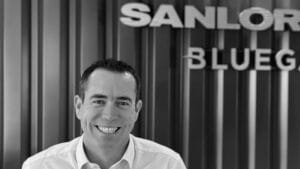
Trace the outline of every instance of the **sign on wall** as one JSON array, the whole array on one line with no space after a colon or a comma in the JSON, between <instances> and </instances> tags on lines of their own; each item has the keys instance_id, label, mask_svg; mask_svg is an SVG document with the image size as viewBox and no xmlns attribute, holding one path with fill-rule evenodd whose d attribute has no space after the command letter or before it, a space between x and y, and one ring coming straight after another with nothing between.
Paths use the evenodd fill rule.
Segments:
<instances>
[{"instance_id":1,"label":"sign on wall","mask_svg":"<svg viewBox=\"0 0 300 169\"><path fill-rule=\"evenodd\" d=\"M245 9L238 14L238 23L230 23L228 17L228 11L227 7L221 7L206 6L203 14L194 5L184 5L184 17L180 18L174 6L169 4L161 4L156 11L152 11L148 4L140 3L128 3L123 5L121 9L122 17L120 17L120 21L125 25L136 28L147 27L154 27L169 26L176 29L197 29L196 25L201 24L205 29L212 30L236 30L245 29L251 31L262 31L272 29L275 31L300 31L300 11L293 9L275 9L272 11L259 7L253 7ZM193 69L203 69L207 67L216 70L226 70L230 68L240 71L249 69L262 70L270 70L276 68L289 71L294 70L300 71L300 65L296 65L295 51L292 49L282 49L278 51L272 51L272 49L266 48L259 48L251 50L247 48L242 49L232 48L228 51L221 51L216 48L205 50L200 47L189 47L187 50L187 56L183 56L189 60L188 68ZM224 59L225 55L231 57L228 59ZM225 60L229 63L221 63Z\"/></svg>"}]
</instances>

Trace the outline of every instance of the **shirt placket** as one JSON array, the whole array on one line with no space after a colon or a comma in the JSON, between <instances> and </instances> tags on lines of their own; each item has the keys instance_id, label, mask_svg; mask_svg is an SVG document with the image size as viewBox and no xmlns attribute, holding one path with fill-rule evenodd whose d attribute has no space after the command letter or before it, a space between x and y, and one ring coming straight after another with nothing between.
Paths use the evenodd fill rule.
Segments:
<instances>
[{"instance_id":1,"label":"shirt placket","mask_svg":"<svg viewBox=\"0 0 300 169\"><path fill-rule=\"evenodd\" d=\"M88 169L101 169L98 165L93 163L89 163L88 165Z\"/></svg>"},{"instance_id":2,"label":"shirt placket","mask_svg":"<svg viewBox=\"0 0 300 169\"><path fill-rule=\"evenodd\" d=\"M129 169L129 167L125 161L123 160L121 161L120 161L116 164L110 167L109 169Z\"/></svg>"}]
</instances>

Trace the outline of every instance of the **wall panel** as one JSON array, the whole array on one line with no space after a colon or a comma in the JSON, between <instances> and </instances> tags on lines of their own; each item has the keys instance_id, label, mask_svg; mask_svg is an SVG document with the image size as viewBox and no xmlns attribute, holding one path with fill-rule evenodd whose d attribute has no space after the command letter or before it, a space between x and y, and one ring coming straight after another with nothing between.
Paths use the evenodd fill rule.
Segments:
<instances>
[{"instance_id":1,"label":"wall panel","mask_svg":"<svg viewBox=\"0 0 300 169\"><path fill-rule=\"evenodd\" d=\"M16 168L18 163L20 163L21 149L21 115L26 112L22 112L22 74L21 70L22 66L22 60L21 51L22 47L21 34L22 27L21 12L22 3L18 0L13 1L4 1L4 20L3 53L3 89L4 87L3 98L3 153L6 155L2 158L4 159L3 166L5 168L11 167ZM16 161L14 161L14 157L18 157Z\"/></svg>"},{"instance_id":2,"label":"wall panel","mask_svg":"<svg viewBox=\"0 0 300 169\"><path fill-rule=\"evenodd\" d=\"M43 148L50 145L54 142L60 141L59 136L60 126L58 121L55 126L52 121L56 121L61 117L60 106L60 97L61 91L60 81L60 77L63 73L60 69L60 65L61 63L60 58L64 58L60 54L60 19L60 1L43 1L43 12L42 33L43 31L42 38L43 43L42 50L42 72L43 104L42 108L43 118ZM53 65L57 66L53 69Z\"/></svg>"},{"instance_id":3,"label":"wall panel","mask_svg":"<svg viewBox=\"0 0 300 169\"><path fill-rule=\"evenodd\" d=\"M255 57L254 51L259 48L271 49L273 54L284 48L294 50L298 66L300 62L300 33L291 31L275 32L272 27L264 31L251 31L243 28L239 30L207 29L198 22L195 28L188 29L174 28L170 26L132 28L120 22L121 13L120 8L128 2L146 3L150 8L152 17L161 4L172 4L182 20L184 16L184 4L194 5L202 14L206 6L223 6L228 8L228 23L239 23L239 13L246 8L261 7L271 11L275 8L300 9L300 3L296 0L268 0L264 1L250 0L242 1L200 0L151 0L139 1L119 0L113 1L95 0L0 0L0 62L0 168L19 168L27 157L51 145L74 138L80 134L80 124L75 115L73 105L73 96L78 93L80 74L93 61L105 58L113 58L126 61L136 68L142 79L142 92L143 108L133 133L139 136L157 141L178 151L182 156L189 169L292 169L300 167L298 158L300 154L299 113L300 108L298 102L300 94L299 88L299 70L285 71L273 68L267 71L259 71L252 68L242 71L238 71L229 66L227 70L212 70L211 60L214 47L220 51L216 53L226 63L231 62L231 48L237 48L237 57L243 57L245 48L249 48L251 52L250 57ZM187 55L189 47L204 48L209 65L205 69L189 70Z\"/></svg>"},{"instance_id":4,"label":"wall panel","mask_svg":"<svg viewBox=\"0 0 300 169\"><path fill-rule=\"evenodd\" d=\"M3 152L3 116L4 116L3 109L4 100L3 93L4 95L3 80L4 80L3 77L4 76L3 72L4 68L3 59L3 42L4 44L3 35L4 37L3 33L4 27L3 28L4 22L3 23L4 17L4 6L3 1L0 1L0 11L1 9L0 16L0 57L0 71L1 69L0 76L0 111L3 113L0 113L0 128L1 126L0 135L0 152ZM4 153L1 154L0 163L1 168L3 165L3 155Z\"/></svg>"},{"instance_id":5,"label":"wall panel","mask_svg":"<svg viewBox=\"0 0 300 169\"><path fill-rule=\"evenodd\" d=\"M69 41L68 39L69 45L69 49L67 46L69 57L68 66L68 122L68 138L70 139L80 134L80 125L76 118L74 114L74 103L73 98L79 88L79 85L75 82L78 82L80 78L80 74L81 70L77 68L80 67L80 52L81 54L80 41L80 1L78 0L70 0L68 6L69 4L69 17L68 24L69 24L68 28Z\"/></svg>"},{"instance_id":6,"label":"wall panel","mask_svg":"<svg viewBox=\"0 0 300 169\"><path fill-rule=\"evenodd\" d=\"M80 58L81 74L85 68L92 62L98 59L99 58L98 53L98 48L100 49L98 45L98 36L99 31L98 26L98 3L102 1L92 0L85 1L81 0L78 5L79 5L80 15L80 36Z\"/></svg>"}]
</instances>

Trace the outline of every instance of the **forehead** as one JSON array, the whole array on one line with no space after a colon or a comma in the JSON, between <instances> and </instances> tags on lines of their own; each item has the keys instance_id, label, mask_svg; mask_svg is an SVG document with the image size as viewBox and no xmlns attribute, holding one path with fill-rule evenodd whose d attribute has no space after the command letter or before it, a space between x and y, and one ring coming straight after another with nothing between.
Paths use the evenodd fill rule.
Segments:
<instances>
[{"instance_id":1,"label":"forehead","mask_svg":"<svg viewBox=\"0 0 300 169\"><path fill-rule=\"evenodd\" d=\"M126 96L131 97L135 96L135 91L136 85L134 77L130 73L126 72L115 72L104 69L96 69L96 70L92 72L88 79L85 92L87 94L85 95L100 94L118 96Z\"/></svg>"}]
</instances>

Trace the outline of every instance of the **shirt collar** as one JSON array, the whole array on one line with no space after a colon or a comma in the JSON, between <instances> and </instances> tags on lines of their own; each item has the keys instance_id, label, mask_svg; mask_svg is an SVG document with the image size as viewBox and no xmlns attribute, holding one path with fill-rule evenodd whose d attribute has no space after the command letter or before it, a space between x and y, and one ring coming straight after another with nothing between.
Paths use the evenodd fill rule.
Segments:
<instances>
[{"instance_id":1,"label":"shirt collar","mask_svg":"<svg viewBox=\"0 0 300 169\"><path fill-rule=\"evenodd\" d=\"M79 140L79 143L77 144L76 153L76 157L77 161L78 169L81 169L83 165L86 165L84 164L89 163L89 160L88 160L86 155L84 151L83 144L83 136L81 136Z\"/></svg>"},{"instance_id":2,"label":"shirt collar","mask_svg":"<svg viewBox=\"0 0 300 169\"><path fill-rule=\"evenodd\" d=\"M135 153L134 148L133 137L130 133L129 138L129 143L125 152L122 158L121 157L121 161L123 159L127 161L129 165L129 168L131 169L132 167Z\"/></svg>"},{"instance_id":3,"label":"shirt collar","mask_svg":"<svg viewBox=\"0 0 300 169\"><path fill-rule=\"evenodd\" d=\"M76 156L78 169L82 169L82 168L85 164L90 163L90 162L87 157L84 151L83 144L83 134L79 139L79 143L77 145L76 152ZM135 153L133 139L133 137L130 133L129 138L129 143L125 152L123 156L120 161L125 160L128 162L129 166L130 169L132 168L134 157Z\"/></svg>"}]
</instances>

